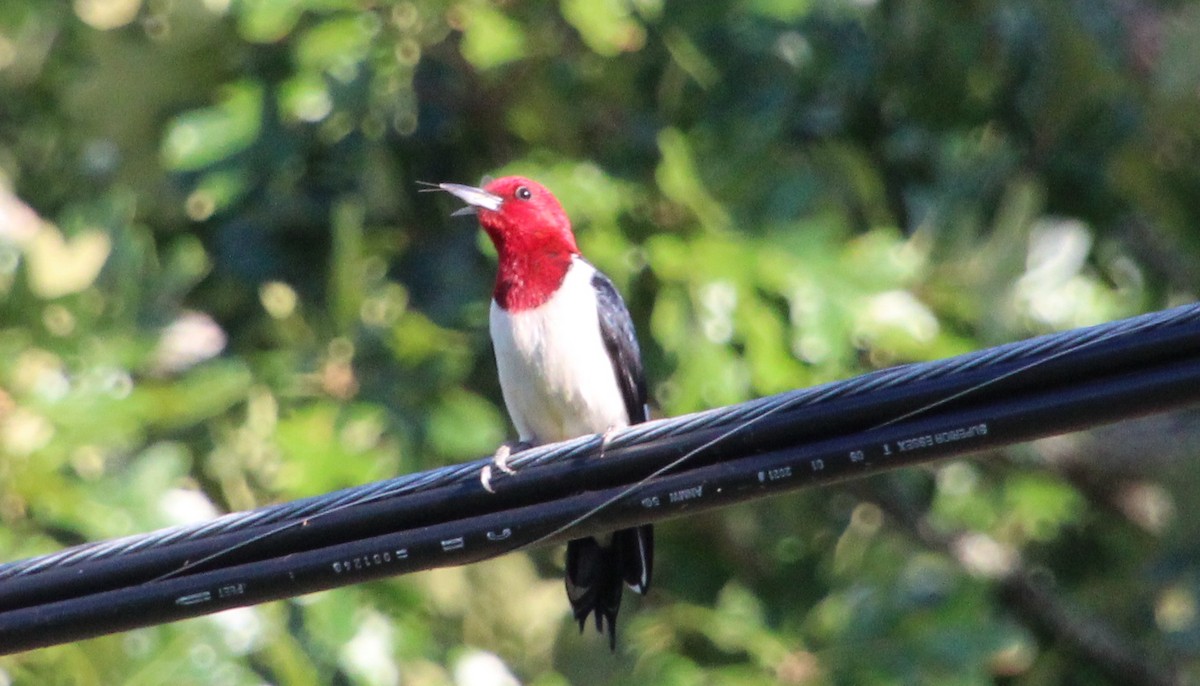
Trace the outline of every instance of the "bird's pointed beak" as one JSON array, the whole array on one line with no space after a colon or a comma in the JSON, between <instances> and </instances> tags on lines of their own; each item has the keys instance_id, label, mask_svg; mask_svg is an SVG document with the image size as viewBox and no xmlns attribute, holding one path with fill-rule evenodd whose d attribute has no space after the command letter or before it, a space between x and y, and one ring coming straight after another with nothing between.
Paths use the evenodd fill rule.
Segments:
<instances>
[{"instance_id":1,"label":"bird's pointed beak","mask_svg":"<svg viewBox=\"0 0 1200 686\"><path fill-rule=\"evenodd\" d=\"M481 188L451 183L439 183L436 187L453 195L466 203L467 207L462 208L452 213L452 216L475 214L477 207L493 211L499 210L503 202L503 197L489 192Z\"/></svg>"}]
</instances>

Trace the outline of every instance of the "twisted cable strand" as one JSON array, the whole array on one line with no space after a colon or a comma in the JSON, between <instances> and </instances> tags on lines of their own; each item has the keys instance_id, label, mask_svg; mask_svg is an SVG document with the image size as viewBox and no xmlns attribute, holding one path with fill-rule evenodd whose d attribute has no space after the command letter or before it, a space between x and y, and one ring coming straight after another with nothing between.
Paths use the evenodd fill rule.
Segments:
<instances>
[{"instance_id":1,"label":"twisted cable strand","mask_svg":"<svg viewBox=\"0 0 1200 686\"><path fill-rule=\"evenodd\" d=\"M711 429L722 429L752 422L764 416L957 375L1003 365L1034 363L1041 358L1074 352L1102 341L1200 322L1200 304L1192 304L1104 324L1056 333L985 349L942 360L904 365L876 371L854 378L791 391L730 406L630 426L614 433L606 445L611 449L623 448ZM492 461L485 458L340 490L327 494L225 515L197 524L179 525L154 532L76 546L59 552L0 565L0 580L181 543L273 524L283 526L356 505L425 491L477 479L481 469ZM531 448L514 455L510 463L516 469L570 460L594 453L599 443L597 436L584 436L568 441Z\"/></svg>"}]
</instances>

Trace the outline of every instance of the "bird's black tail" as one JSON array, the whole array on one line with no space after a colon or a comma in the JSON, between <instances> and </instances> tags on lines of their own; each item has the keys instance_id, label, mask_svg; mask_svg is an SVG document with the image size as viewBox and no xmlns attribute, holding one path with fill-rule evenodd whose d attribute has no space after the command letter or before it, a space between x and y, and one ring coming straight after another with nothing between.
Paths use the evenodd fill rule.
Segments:
<instances>
[{"instance_id":1,"label":"bird's black tail","mask_svg":"<svg viewBox=\"0 0 1200 686\"><path fill-rule=\"evenodd\" d=\"M602 545L593 537L568 541L566 557L566 591L581 632L589 614L594 613L596 629L604 634L606 621L611 649L615 651L616 639L616 620L620 604L623 583L639 594L644 594L650 586L653 564L653 527L649 524L614 532L608 545Z\"/></svg>"}]
</instances>

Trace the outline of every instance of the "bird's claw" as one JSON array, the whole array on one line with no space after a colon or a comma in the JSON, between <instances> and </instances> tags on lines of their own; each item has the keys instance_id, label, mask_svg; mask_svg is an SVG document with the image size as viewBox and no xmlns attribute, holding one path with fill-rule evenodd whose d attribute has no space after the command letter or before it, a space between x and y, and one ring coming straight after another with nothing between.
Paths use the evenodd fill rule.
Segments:
<instances>
[{"instance_id":1,"label":"bird's claw","mask_svg":"<svg viewBox=\"0 0 1200 686\"><path fill-rule=\"evenodd\" d=\"M604 458L605 451L609 443L616 432L618 427L614 426L609 426L600 436L599 456Z\"/></svg>"},{"instance_id":2,"label":"bird's claw","mask_svg":"<svg viewBox=\"0 0 1200 686\"><path fill-rule=\"evenodd\" d=\"M515 474L516 470L509 466L508 462L512 454L512 445L505 443L498 448L493 457L493 464L501 471L509 475Z\"/></svg>"},{"instance_id":3,"label":"bird's claw","mask_svg":"<svg viewBox=\"0 0 1200 686\"><path fill-rule=\"evenodd\" d=\"M527 443L518 443L514 451L514 444L504 443L494 453L491 465L486 465L481 469L480 478L481 484L490 494L495 492L491 483L493 476L493 466L500 471L508 475L515 475L517 471L508 464L511 457L514 452L519 452L529 447Z\"/></svg>"},{"instance_id":4,"label":"bird's claw","mask_svg":"<svg viewBox=\"0 0 1200 686\"><path fill-rule=\"evenodd\" d=\"M494 494L495 491L491 484L492 474L491 465L486 465L481 469L480 478L481 484L484 489L490 493Z\"/></svg>"}]
</instances>

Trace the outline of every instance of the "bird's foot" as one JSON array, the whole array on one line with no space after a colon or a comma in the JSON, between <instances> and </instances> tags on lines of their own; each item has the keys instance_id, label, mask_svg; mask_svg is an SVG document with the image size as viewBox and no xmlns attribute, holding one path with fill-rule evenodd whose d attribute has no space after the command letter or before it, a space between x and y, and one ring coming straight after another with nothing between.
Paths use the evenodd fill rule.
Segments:
<instances>
[{"instance_id":1,"label":"bird's foot","mask_svg":"<svg viewBox=\"0 0 1200 686\"><path fill-rule=\"evenodd\" d=\"M599 456L604 457L607 446L616 432L618 427L614 426L609 426L600 436Z\"/></svg>"},{"instance_id":2,"label":"bird's foot","mask_svg":"<svg viewBox=\"0 0 1200 686\"><path fill-rule=\"evenodd\" d=\"M509 466L508 462L513 452L514 444L508 443L504 443L495 452L493 458L493 463L496 468L505 473L511 475L516 473L514 469Z\"/></svg>"},{"instance_id":3,"label":"bird's foot","mask_svg":"<svg viewBox=\"0 0 1200 686\"><path fill-rule=\"evenodd\" d=\"M508 463L513 454L532 447L530 443L522 442L516 443L504 443L494 452L492 464L484 466L481 471L480 480L483 487L490 493L495 493L491 483L493 477L492 466L504 473L510 475L516 474L516 470L511 467Z\"/></svg>"}]
</instances>

